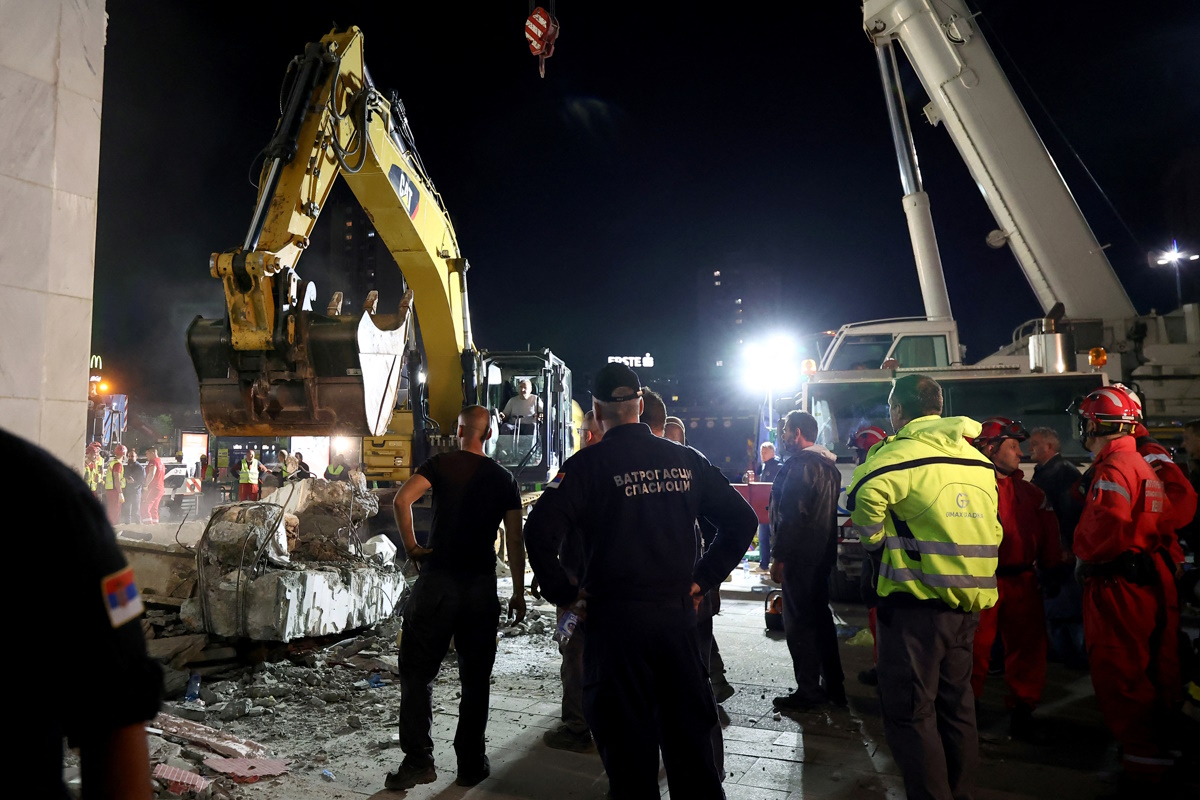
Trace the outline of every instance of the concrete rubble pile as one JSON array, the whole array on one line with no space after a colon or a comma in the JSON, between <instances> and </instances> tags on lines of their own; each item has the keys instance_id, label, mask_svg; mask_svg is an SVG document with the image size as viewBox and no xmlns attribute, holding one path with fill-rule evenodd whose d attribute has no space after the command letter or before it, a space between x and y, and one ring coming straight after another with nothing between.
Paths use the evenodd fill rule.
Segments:
<instances>
[{"instance_id":1,"label":"concrete rubble pile","mask_svg":"<svg viewBox=\"0 0 1200 800\"><path fill-rule=\"evenodd\" d=\"M312 641L274 647L275 657L286 650L286 659L249 666L235 659L205 667L201 660L225 647L201 633L149 641L153 655L165 665L175 664L187 671L202 673L198 700L184 701L182 684L169 691L160 716L148 725L152 770L162 766L181 770L205 781L204 788L187 789L162 777L155 778L155 798L253 798L264 784L276 786L286 796L290 782L305 775L319 782L322 771L330 769L340 784L345 778L337 764L375 760L379 774L394 767L401 757L396 734L400 697L397 650L398 619L393 617L363 633L314 650ZM557 651L551 638L554 630L554 608L544 605L530 609L527 621L500 630L499 661L492 678L498 692L547 690L557 686ZM455 713L461 696L454 650L448 654L434 689L435 718ZM286 775L263 775L253 789L225 770L217 759L250 759L257 764L286 762Z\"/></svg>"},{"instance_id":2,"label":"concrete rubble pile","mask_svg":"<svg viewBox=\"0 0 1200 800\"><path fill-rule=\"evenodd\" d=\"M200 570L196 595L183 603L180 613L183 622L192 629L220 636L284 642L303 637L331 635L369 626L392 615L406 588L406 581L392 563L391 542L375 543L365 551L356 530L380 509L378 500L361 485L310 479L282 486L261 501L217 507L196 552Z\"/></svg>"}]
</instances>

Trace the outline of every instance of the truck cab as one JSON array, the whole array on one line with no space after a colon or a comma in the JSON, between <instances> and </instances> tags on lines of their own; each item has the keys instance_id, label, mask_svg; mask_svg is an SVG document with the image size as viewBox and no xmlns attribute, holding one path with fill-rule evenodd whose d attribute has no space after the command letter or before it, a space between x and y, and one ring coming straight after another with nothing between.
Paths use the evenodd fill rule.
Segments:
<instances>
[{"instance_id":1,"label":"truck cab","mask_svg":"<svg viewBox=\"0 0 1200 800\"><path fill-rule=\"evenodd\" d=\"M952 320L932 320L921 317L905 317L846 324L837 331L821 359L819 370L823 372L834 371L877 370L888 360L894 360L899 367L907 369L928 368L943 368L963 362L956 323Z\"/></svg>"}]
</instances>

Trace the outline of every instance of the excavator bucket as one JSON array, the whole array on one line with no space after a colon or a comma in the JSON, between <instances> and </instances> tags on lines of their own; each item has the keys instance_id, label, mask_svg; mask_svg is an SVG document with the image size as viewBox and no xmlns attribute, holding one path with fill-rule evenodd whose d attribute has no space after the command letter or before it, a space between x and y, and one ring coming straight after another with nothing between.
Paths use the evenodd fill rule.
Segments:
<instances>
[{"instance_id":1,"label":"excavator bucket","mask_svg":"<svg viewBox=\"0 0 1200 800\"><path fill-rule=\"evenodd\" d=\"M361 317L324 315L303 311L293 312L278 337L276 350L235 350L227 321L196 318L188 329L188 348L199 380L201 413L210 433L220 436L272 436L307 435L382 436L394 411L411 319L406 302L398 315L363 313Z\"/></svg>"}]
</instances>

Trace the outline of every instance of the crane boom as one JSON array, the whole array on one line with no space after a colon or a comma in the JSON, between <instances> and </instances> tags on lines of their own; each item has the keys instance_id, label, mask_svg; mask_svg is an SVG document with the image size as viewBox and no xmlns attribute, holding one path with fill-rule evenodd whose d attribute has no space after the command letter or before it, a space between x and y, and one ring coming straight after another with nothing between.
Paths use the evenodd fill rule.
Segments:
<instances>
[{"instance_id":1,"label":"crane boom","mask_svg":"<svg viewBox=\"0 0 1200 800\"><path fill-rule=\"evenodd\" d=\"M1069 317L1111 320L1133 317L1137 313L985 39L971 22L973 15L962 0L865 0L863 8L865 32L877 44L898 40L932 101L926 112L931 124L944 124L1046 314L1061 301Z\"/></svg>"}]
</instances>

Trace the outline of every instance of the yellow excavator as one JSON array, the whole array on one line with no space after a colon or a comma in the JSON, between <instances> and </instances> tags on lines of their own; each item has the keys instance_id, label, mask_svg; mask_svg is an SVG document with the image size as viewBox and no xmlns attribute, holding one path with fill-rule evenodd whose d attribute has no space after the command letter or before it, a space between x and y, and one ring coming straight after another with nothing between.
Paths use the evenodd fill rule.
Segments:
<instances>
[{"instance_id":1,"label":"yellow excavator","mask_svg":"<svg viewBox=\"0 0 1200 800\"><path fill-rule=\"evenodd\" d=\"M281 92L281 118L264 152L258 198L243 245L210 256L210 273L223 284L227 313L223 319L196 318L188 329L188 348L199 380L201 411L209 431L216 436L362 436L368 479L401 481L428 455L453 447L456 415L465 404L479 403L498 410L526 379L541 402L542 413L502 424L495 411L491 453L526 486L548 481L577 446L581 411L571 398L571 370L549 351L479 352L472 341L466 278L469 264L462 255L448 214L416 151L404 106L394 93L387 99L376 88L365 65L363 32L354 27L333 30L289 63ZM341 293L334 293L322 313L313 310L317 289L296 268L338 175L346 181L402 272L406 291L394 314L379 313L378 292L371 292L362 308L343 313Z\"/></svg>"}]
</instances>

